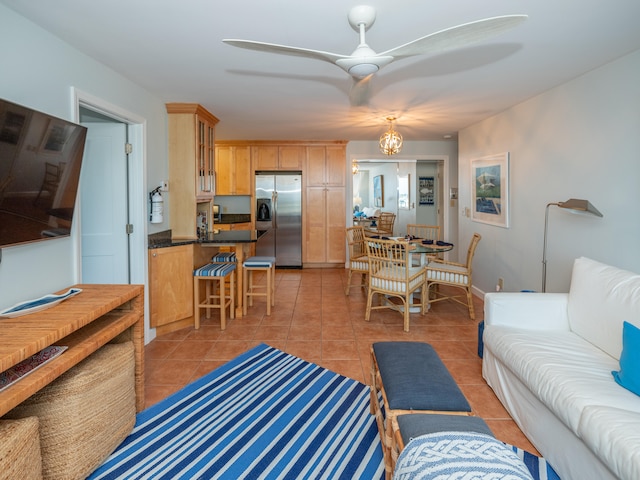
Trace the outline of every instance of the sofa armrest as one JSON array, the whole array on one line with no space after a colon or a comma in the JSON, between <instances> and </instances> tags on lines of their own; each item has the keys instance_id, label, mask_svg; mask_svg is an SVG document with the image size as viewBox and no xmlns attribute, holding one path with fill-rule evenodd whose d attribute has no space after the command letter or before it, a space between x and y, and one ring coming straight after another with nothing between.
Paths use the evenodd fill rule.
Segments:
<instances>
[{"instance_id":1,"label":"sofa armrest","mask_svg":"<svg viewBox=\"0 0 640 480\"><path fill-rule=\"evenodd\" d=\"M486 293L484 301L484 316L485 326L495 325L534 330L569 330L569 323L567 314L568 300L568 293L531 293L499 292L497 293Z\"/></svg>"}]
</instances>

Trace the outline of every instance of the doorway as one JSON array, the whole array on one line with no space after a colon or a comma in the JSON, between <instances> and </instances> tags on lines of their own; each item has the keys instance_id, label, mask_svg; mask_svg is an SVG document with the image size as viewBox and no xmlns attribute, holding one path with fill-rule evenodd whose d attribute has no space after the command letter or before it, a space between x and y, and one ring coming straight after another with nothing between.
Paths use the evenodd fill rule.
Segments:
<instances>
[{"instance_id":1,"label":"doorway","mask_svg":"<svg viewBox=\"0 0 640 480\"><path fill-rule=\"evenodd\" d=\"M379 206L381 210L397 214L394 229L394 235L404 235L407 224L414 223L440 226L443 238L449 238L447 211L444 202L444 185L447 181L446 176L448 158L444 156L436 156L416 159L395 159L391 161L384 159L362 159L352 160L358 167L356 172L352 176L352 212L356 213L366 207L375 207L372 192L373 179L378 176L384 184L384 197ZM433 180L432 191L428 201L421 201L421 192L425 196L420 184L421 179L426 177ZM407 182L407 187L402 187L403 182Z\"/></svg>"},{"instance_id":2,"label":"doorway","mask_svg":"<svg viewBox=\"0 0 640 480\"><path fill-rule=\"evenodd\" d=\"M87 172L84 163L80 186L79 199L81 216L74 236L78 239L77 252L77 276L85 283L123 283L146 284L146 210L144 180L144 119L113 105L74 89L75 121L88 126L88 147L85 152ZM126 153L124 144L131 144L131 154Z\"/></svg>"}]
</instances>

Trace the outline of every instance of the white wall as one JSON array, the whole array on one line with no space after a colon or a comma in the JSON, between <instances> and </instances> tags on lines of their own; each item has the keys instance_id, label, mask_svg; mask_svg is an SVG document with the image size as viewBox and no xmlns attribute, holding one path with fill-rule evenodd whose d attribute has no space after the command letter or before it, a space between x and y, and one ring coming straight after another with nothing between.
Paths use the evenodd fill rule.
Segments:
<instances>
[{"instance_id":1,"label":"white wall","mask_svg":"<svg viewBox=\"0 0 640 480\"><path fill-rule=\"evenodd\" d=\"M588 199L604 214L603 218L572 215L556 207L550 207L547 253L547 291L568 291L573 260L582 256L640 273L640 50L624 57L518 105L496 116L459 132L459 169L460 205L471 208L470 179L470 160L506 151L511 153L511 228L505 229L474 222L458 213L460 232L458 242L467 244L475 230L483 236L477 250L474 265L474 286L483 291L494 291L498 276L505 278L505 291L541 290L543 237L545 206L551 202L562 202L571 198Z\"/></svg>"},{"instance_id":2,"label":"white wall","mask_svg":"<svg viewBox=\"0 0 640 480\"><path fill-rule=\"evenodd\" d=\"M0 54L0 97L68 120L72 119L71 86L135 114L147 121L146 129L147 167L152 174L149 179L150 184L156 185L158 179L167 179L167 138L166 115L163 102L142 88L76 50L4 6L0 4L0 44L5 46ZM75 278L78 242L76 237L43 241L23 246L3 248L0 266L0 308L64 288L77 282ZM141 205L147 205L146 199L140 199ZM161 230L168 227L160 225L156 228Z\"/></svg>"}]
</instances>

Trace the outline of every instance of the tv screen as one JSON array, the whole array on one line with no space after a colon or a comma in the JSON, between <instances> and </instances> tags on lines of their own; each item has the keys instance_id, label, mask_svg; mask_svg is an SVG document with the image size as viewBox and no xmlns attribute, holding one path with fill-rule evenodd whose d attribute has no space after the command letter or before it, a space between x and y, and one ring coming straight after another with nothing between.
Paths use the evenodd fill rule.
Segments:
<instances>
[{"instance_id":1,"label":"tv screen","mask_svg":"<svg viewBox=\"0 0 640 480\"><path fill-rule=\"evenodd\" d=\"M70 234L78 187L87 129L80 125L0 99L0 247L50 239Z\"/></svg>"}]
</instances>

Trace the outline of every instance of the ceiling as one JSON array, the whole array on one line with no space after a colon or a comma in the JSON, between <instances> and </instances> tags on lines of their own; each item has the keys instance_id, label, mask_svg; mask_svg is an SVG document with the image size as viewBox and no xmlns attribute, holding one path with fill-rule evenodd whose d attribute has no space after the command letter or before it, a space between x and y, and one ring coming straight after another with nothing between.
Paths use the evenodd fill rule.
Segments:
<instances>
[{"instance_id":1,"label":"ceiling","mask_svg":"<svg viewBox=\"0 0 640 480\"><path fill-rule=\"evenodd\" d=\"M640 48L640 2L636 0L455 0L363 0L359 1L241 0L223 2L211 0L0 0L12 9L161 98L165 102L199 102L220 119L215 133L222 140L375 140L386 127L385 116L397 116L396 126L406 140L435 140L458 131L632 51ZM350 26L346 17L352 6L365 3L377 9L376 23L366 33L367 44L379 53L443 29L484 18L510 14L527 14L527 21L501 35L456 50L398 60L378 72L373 78L369 105L357 107L349 104L350 76L334 65L311 59L245 50L221 43L224 38L254 40L350 55L358 44L358 34Z\"/></svg>"}]
</instances>

